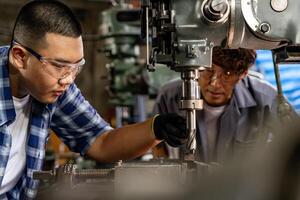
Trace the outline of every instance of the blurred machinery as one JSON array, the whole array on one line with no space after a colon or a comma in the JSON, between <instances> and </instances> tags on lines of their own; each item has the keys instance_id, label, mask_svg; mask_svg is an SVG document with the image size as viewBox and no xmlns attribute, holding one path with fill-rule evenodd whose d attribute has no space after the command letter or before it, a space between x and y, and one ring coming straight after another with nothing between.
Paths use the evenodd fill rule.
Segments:
<instances>
[{"instance_id":1,"label":"blurred machinery","mask_svg":"<svg viewBox=\"0 0 300 200\"><path fill-rule=\"evenodd\" d=\"M272 49L274 54L274 61L277 69L278 63L287 62L300 62L300 27L297 21L298 10L300 6L299 0L205 0L190 0L188 3L183 0L143 0L142 4L143 20L142 35L146 38L147 44L147 66L150 71L154 71L156 63L165 64L171 69L181 73L182 83L182 98L179 107L187 112L187 127L190 137L185 153L187 158L194 154L196 146L195 135L196 128L195 124L196 118L195 111L202 108L202 101L199 94L199 87L197 81L199 76L198 71L211 66L212 48L218 46L229 48ZM281 103L279 106L279 112L285 117L289 118L290 108L284 100L281 89L278 70L276 70L278 82L278 90Z\"/></svg>"},{"instance_id":2,"label":"blurred machinery","mask_svg":"<svg viewBox=\"0 0 300 200\"><path fill-rule=\"evenodd\" d=\"M220 166L212 164L210 165L204 163L174 160L154 160L150 161L129 162L125 163L119 162L112 168L106 169L79 169L76 165L68 164L48 171L34 172L34 178L42 181L43 186L39 188L38 199L46 200L51 199L84 199L88 200L93 199L143 199L152 198L158 199L177 198L181 195L185 194L185 189L190 188L189 185L197 181L197 177L202 177Z\"/></svg>"},{"instance_id":3,"label":"blurred machinery","mask_svg":"<svg viewBox=\"0 0 300 200\"><path fill-rule=\"evenodd\" d=\"M108 78L109 84L106 88L110 95L110 101L116 108L116 127L120 127L125 124L145 120L146 116L144 101L145 95L147 95L147 81L148 77L143 68L143 61L138 59L140 52L140 40L139 9L134 9L128 4L121 3L123 4L118 4L114 7L101 13L102 23L100 27L101 37L104 41L104 46L102 50L111 61L110 63L106 64L108 71ZM138 119L133 119L134 114L138 115ZM138 105L135 107L132 105Z\"/></svg>"},{"instance_id":4,"label":"blurred machinery","mask_svg":"<svg viewBox=\"0 0 300 200\"><path fill-rule=\"evenodd\" d=\"M116 107L116 127L121 127L122 125L143 121L147 118L146 104L147 100L155 95L160 85L177 76L177 74L161 68L157 73L149 74L145 68L145 60L142 60L140 56L143 43L140 37L141 28L140 23L140 9L135 9L129 4L121 2L113 7L101 13L102 24L100 26L101 39L104 41L104 47L100 50L111 60L106 66L108 70L108 78L109 84L106 88L110 95L110 103Z\"/></svg>"}]
</instances>

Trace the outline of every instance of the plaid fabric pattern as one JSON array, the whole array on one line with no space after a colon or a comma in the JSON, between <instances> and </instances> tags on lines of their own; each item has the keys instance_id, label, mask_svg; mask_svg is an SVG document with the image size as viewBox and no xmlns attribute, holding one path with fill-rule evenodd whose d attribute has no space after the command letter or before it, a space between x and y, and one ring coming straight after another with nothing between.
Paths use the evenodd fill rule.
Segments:
<instances>
[{"instance_id":1,"label":"plaid fabric pattern","mask_svg":"<svg viewBox=\"0 0 300 200\"><path fill-rule=\"evenodd\" d=\"M37 193L38 181L33 179L33 172L42 170L45 153L45 148L49 135L48 129L50 128L68 145L70 149L83 155L88 148L98 135L108 130L112 129L97 113L92 107L84 98L75 84L72 84L66 92L58 99L56 103L45 105L33 99L26 151L26 167L22 176L14 188L5 194L0 195L0 199L6 199L10 200L19 199L34 199ZM0 47L0 185L2 182L8 160L11 144L11 135L7 132L7 128L15 119L15 113L9 81L8 64L8 53L9 47Z\"/></svg>"}]
</instances>

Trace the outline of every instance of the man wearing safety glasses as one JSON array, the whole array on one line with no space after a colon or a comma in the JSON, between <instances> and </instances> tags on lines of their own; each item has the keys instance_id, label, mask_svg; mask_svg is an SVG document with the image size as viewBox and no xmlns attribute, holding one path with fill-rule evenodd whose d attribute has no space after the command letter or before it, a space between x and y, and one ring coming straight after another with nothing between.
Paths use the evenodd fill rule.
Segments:
<instances>
[{"instance_id":1,"label":"man wearing safety glasses","mask_svg":"<svg viewBox=\"0 0 300 200\"><path fill-rule=\"evenodd\" d=\"M52 129L65 144L72 150L101 162L112 162L125 159L131 159L141 155L163 140L179 146L185 142L187 137L185 120L177 115L159 115L144 122L117 129L113 129L99 116L95 110L84 98L74 83L74 80L82 68L85 62L84 57L81 26L68 7L57 1L44 0L30 2L22 8L15 22L11 47L0 47L0 178L0 199L31 199L35 197L39 181L33 180L33 171L42 170L42 166L45 155L45 145L49 136L48 129Z\"/></svg>"},{"instance_id":2,"label":"man wearing safety glasses","mask_svg":"<svg viewBox=\"0 0 300 200\"><path fill-rule=\"evenodd\" d=\"M263 142L270 142L272 138L272 129L281 123L274 123L278 120L276 98L277 92L270 84L263 80L259 74L252 72L248 74L248 69L254 64L256 57L256 51L248 49L223 49L219 47L214 47L212 58L212 67L199 72L201 77L198 80L201 92L201 97L204 102L203 109L196 112L197 122L197 130L196 136L197 146L197 159L201 161L210 162L220 162L222 163L238 156L242 156L257 145L258 141ZM181 84L178 79L167 84L161 89L156 101L154 109L154 113L179 113L184 116L184 112L179 110L178 106L180 101L181 88ZM179 149L167 146L167 152L171 158L177 158L180 156Z\"/></svg>"}]
</instances>

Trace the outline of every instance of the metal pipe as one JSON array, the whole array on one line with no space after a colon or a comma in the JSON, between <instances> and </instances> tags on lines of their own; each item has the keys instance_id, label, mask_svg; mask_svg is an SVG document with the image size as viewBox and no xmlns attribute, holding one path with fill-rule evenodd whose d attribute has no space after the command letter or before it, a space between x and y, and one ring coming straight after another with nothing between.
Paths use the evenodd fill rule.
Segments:
<instances>
[{"instance_id":1,"label":"metal pipe","mask_svg":"<svg viewBox=\"0 0 300 200\"><path fill-rule=\"evenodd\" d=\"M274 66L274 70L276 81L277 88L278 94L278 96L283 96L282 85L281 86L280 74L278 65L277 60L277 56L275 52L272 52L272 57Z\"/></svg>"},{"instance_id":2,"label":"metal pipe","mask_svg":"<svg viewBox=\"0 0 300 200\"><path fill-rule=\"evenodd\" d=\"M116 128L119 128L123 126L123 121L122 123L123 119L123 108L120 106L116 106L115 109L116 124Z\"/></svg>"},{"instance_id":3,"label":"metal pipe","mask_svg":"<svg viewBox=\"0 0 300 200\"><path fill-rule=\"evenodd\" d=\"M148 67L150 64L150 49L149 45L150 47L149 38L149 8L148 5L145 9L146 15L146 63Z\"/></svg>"},{"instance_id":4,"label":"metal pipe","mask_svg":"<svg viewBox=\"0 0 300 200\"><path fill-rule=\"evenodd\" d=\"M141 122L146 120L147 118L146 104L145 104L147 100L147 96L145 95L137 95L135 96L137 108L136 109L136 113L134 114L138 115L136 117L136 121L134 122Z\"/></svg>"},{"instance_id":5,"label":"metal pipe","mask_svg":"<svg viewBox=\"0 0 300 200\"><path fill-rule=\"evenodd\" d=\"M279 67L278 63L277 56L276 52L272 52L273 63L274 65L274 70L276 81L278 97L278 101L277 110L278 114L281 119L281 123L282 121L284 125L292 121L292 112L293 110L291 106L286 100L284 97L284 96L281 83Z\"/></svg>"}]
</instances>

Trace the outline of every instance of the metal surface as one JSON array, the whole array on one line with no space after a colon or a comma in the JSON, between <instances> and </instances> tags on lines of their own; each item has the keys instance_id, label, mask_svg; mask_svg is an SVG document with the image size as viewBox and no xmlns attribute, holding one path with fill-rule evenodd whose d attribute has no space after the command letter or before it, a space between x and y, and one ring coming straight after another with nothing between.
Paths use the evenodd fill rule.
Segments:
<instances>
[{"instance_id":1,"label":"metal surface","mask_svg":"<svg viewBox=\"0 0 300 200\"><path fill-rule=\"evenodd\" d=\"M67 164L63 166L58 167L50 171L38 171L33 173L33 179L40 179L40 186L38 192L37 199L47 200L56 199L71 199L76 200L85 199L89 200L102 198L107 199L112 199L112 194L114 190L113 184L114 174L114 169L87 169L83 170L77 169L76 165Z\"/></svg>"},{"instance_id":2,"label":"metal surface","mask_svg":"<svg viewBox=\"0 0 300 200\"><path fill-rule=\"evenodd\" d=\"M246 10L242 10L246 23L250 26L252 31L259 37L263 38L267 40L265 43L268 41L279 41L282 43L287 43L284 41L289 41L290 44L295 45L299 45L300 41L300 27L298 24L298 19L299 12L300 2L296 0L285 1L284 0L280 2L288 4L286 8L282 12L278 12L274 10L271 6L269 1L260 1L254 2L247 0L241 4L245 4L246 1L249 5ZM249 23L249 19L247 14L251 13L251 11L261 25L261 23L268 23L272 29L269 32L265 33L262 32L258 29L253 28ZM260 49L264 48L264 44L257 44Z\"/></svg>"},{"instance_id":3,"label":"metal surface","mask_svg":"<svg viewBox=\"0 0 300 200\"><path fill-rule=\"evenodd\" d=\"M165 162L144 162L124 163L119 166L115 166L115 191L118 196L124 198L135 197L134 199L140 198L159 197L166 195L172 195L173 192L178 194L184 191L183 190L182 186L184 183L186 169L186 165L182 165L181 163L171 162ZM128 181L133 180L135 181Z\"/></svg>"},{"instance_id":4,"label":"metal surface","mask_svg":"<svg viewBox=\"0 0 300 200\"><path fill-rule=\"evenodd\" d=\"M281 12L285 10L288 6L288 0L271 0L271 5L272 9L273 9L278 12Z\"/></svg>"},{"instance_id":5,"label":"metal surface","mask_svg":"<svg viewBox=\"0 0 300 200\"><path fill-rule=\"evenodd\" d=\"M229 14L229 4L227 0L207 0L206 3L203 3L201 9L202 14L205 20L206 20L211 23L222 23L226 21Z\"/></svg>"},{"instance_id":6,"label":"metal surface","mask_svg":"<svg viewBox=\"0 0 300 200\"><path fill-rule=\"evenodd\" d=\"M256 31L258 30L260 22L256 15L257 13L257 0L253 1L249 0L243 0L245 1L241 1L241 7L243 15L244 16L246 16L245 21L246 19L247 24L250 28L251 30Z\"/></svg>"},{"instance_id":7,"label":"metal surface","mask_svg":"<svg viewBox=\"0 0 300 200\"><path fill-rule=\"evenodd\" d=\"M181 76L182 82L182 97L180 103L180 109L186 110L187 112L186 118L187 122L187 130L189 134L186 151L185 153L187 157L190 157L189 154L194 154L196 149L196 110L199 110L203 108L203 102L200 98L200 92L197 80L199 76L199 72L196 68L195 70L193 70L182 72Z\"/></svg>"},{"instance_id":8,"label":"metal surface","mask_svg":"<svg viewBox=\"0 0 300 200\"><path fill-rule=\"evenodd\" d=\"M105 169L77 169L76 165L68 164L54 169L50 171L46 171L34 172L34 178L39 179L42 183L38 191L38 199L44 200L53 199L109 199L145 199L149 198L166 199L163 197L169 197L177 198L185 193L187 188L198 179L214 171L216 167L214 164L210 165L200 162L188 161L183 162L176 160L152 160L150 161L140 161L123 163L122 161L118 162L113 168Z\"/></svg>"}]
</instances>

